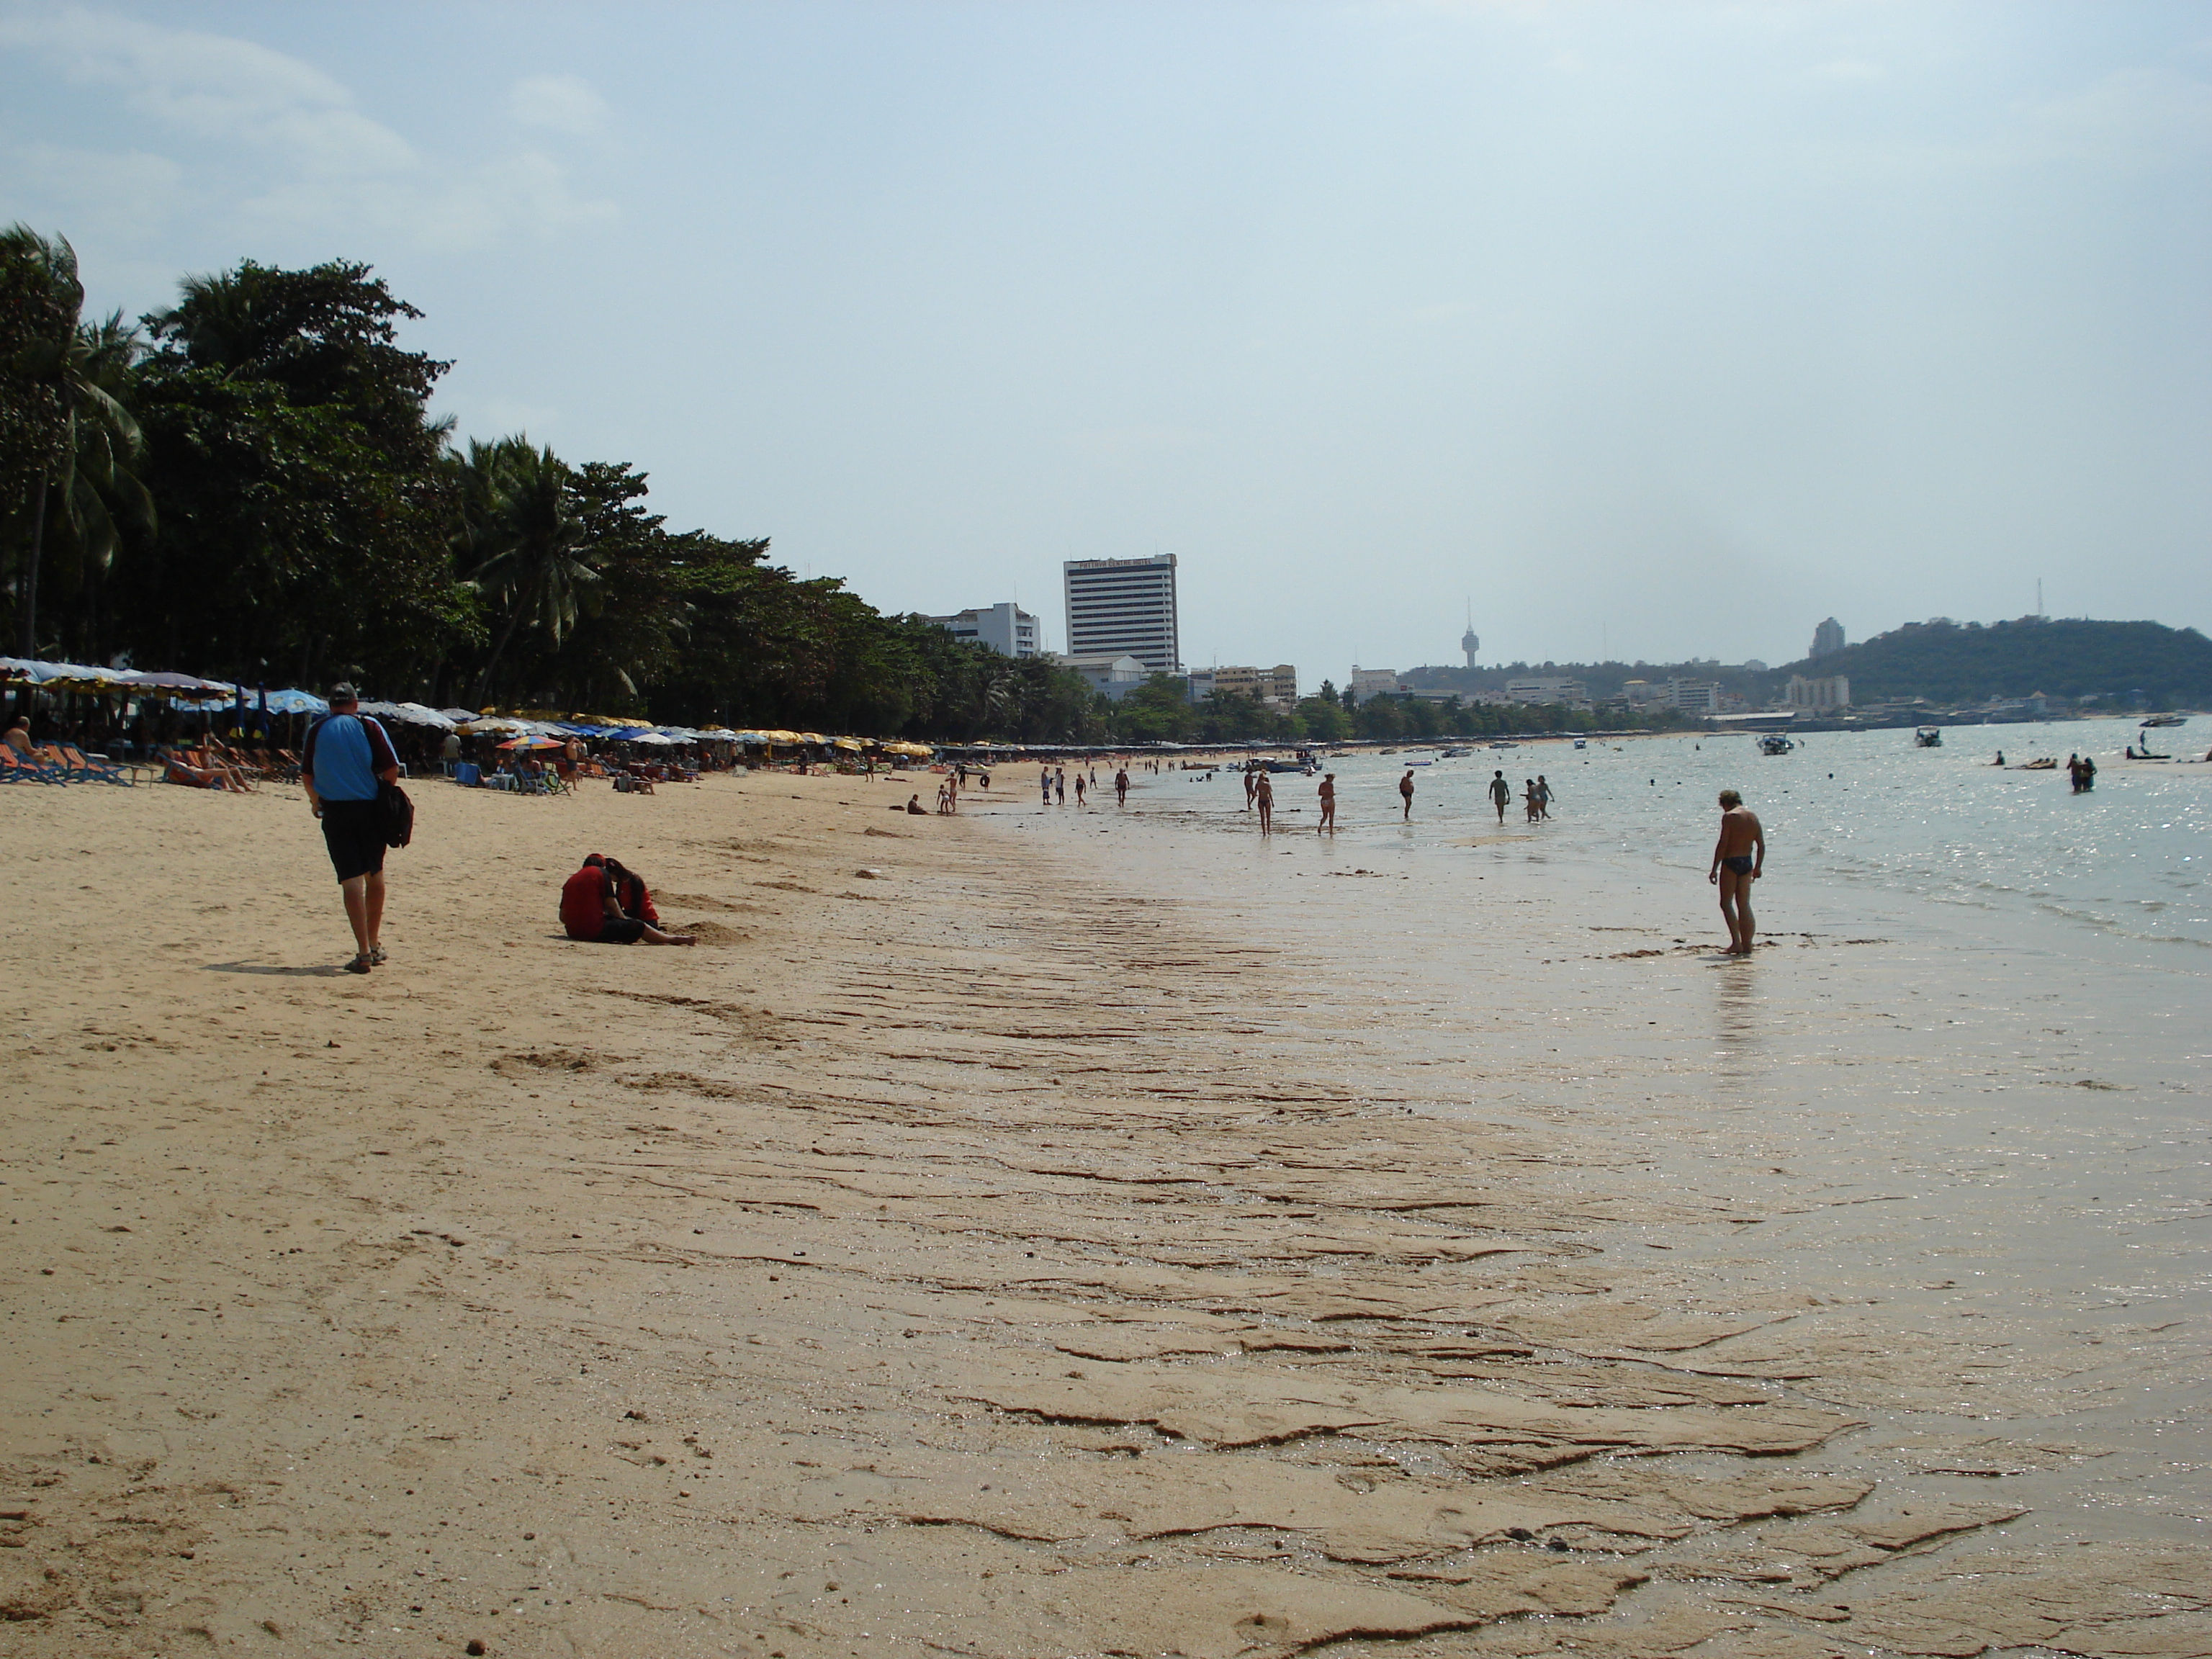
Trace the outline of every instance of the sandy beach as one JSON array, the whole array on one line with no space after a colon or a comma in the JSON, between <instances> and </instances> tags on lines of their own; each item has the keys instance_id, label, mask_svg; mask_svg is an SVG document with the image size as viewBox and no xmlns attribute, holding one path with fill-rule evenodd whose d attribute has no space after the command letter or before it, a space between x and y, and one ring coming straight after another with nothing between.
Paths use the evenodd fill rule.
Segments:
<instances>
[{"instance_id":1,"label":"sandy beach","mask_svg":"<svg viewBox=\"0 0 2212 1659\"><path fill-rule=\"evenodd\" d=\"M1440 900L1348 847L1267 849L1139 817L1037 811L1015 768L960 819L898 815L908 783L763 774L634 796L528 800L422 783L416 844L392 856L391 965L356 979L322 846L296 790L16 789L7 811L21 880L0 928L15 1007L0 1190L9 1363L0 1378L0 1653L527 1655L1541 1655L1800 1659L1840 1654L2212 1655L2203 1414L2201 1146L2037 1113L2202 1098L2202 1041L2172 1030L2131 1054L2021 1045L2058 1018L1936 940L1782 920L1759 981L1715 981L1685 921L1713 929L1704 891L1637 891L1532 861L1474 933L1417 933ZM2090 1313L2004 1253L2030 1198L1943 1139L2018 1148L2022 1164L2129 1181L2177 1225L2082 1261L2082 1283L2140 1281ZM593 849L640 869L696 951L572 945L554 921L559 881ZM1970 1118L1968 1076L2015 1110L2017 1142ZM1299 919L1271 909L1295 873Z\"/></svg>"}]
</instances>

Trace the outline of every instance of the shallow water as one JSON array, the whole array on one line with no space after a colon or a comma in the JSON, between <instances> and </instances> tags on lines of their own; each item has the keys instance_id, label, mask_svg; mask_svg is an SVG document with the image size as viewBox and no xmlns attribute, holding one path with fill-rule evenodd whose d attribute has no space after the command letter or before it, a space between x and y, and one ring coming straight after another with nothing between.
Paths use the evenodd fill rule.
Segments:
<instances>
[{"instance_id":1,"label":"shallow water","mask_svg":"<svg viewBox=\"0 0 2212 1659\"><path fill-rule=\"evenodd\" d=\"M2097 791L2074 798L2063 774L2001 771L1989 763L2131 740L2134 724L1951 730L1942 750L1913 750L1910 732L1815 734L1792 757L1761 757L1747 737L1534 744L1419 769L1413 824L1399 821L1396 757L1339 763L1342 833L1315 836L1312 780L1276 777L1281 834L1262 840L1231 775L1139 775L1129 810L1038 810L1031 796L969 802L1096 866L1103 891L1133 890L1189 904L1216 933L1281 956L1280 999L1261 1011L1290 1067L1326 1066L1385 1099L1448 1117L1536 1125L1611 1164L1623 1197L1659 1191L1695 1212L1753 1210L1762 1220L1626 1225L1589 1242L1674 1271L1685 1304L1809 1296L1822 1304L1787 1328L1832 1395L1873 1425L1822 1456L1884 1479L2031 1505L2021 1528L2062 1537L2193 1538L2212 1516L2212 1391L2203 1359L2212 1343L2212 1116L2205 1101L2212 767L2133 765L2100 753ZM1706 871L1719 788L1733 785L1761 815L1770 840L1758 957L1729 961ZM1551 823L1528 826L1516 799L1502 830L1481 792L1494 766L1516 781L1543 772L1558 793ZM2179 755L2208 723L2158 734Z\"/></svg>"}]
</instances>

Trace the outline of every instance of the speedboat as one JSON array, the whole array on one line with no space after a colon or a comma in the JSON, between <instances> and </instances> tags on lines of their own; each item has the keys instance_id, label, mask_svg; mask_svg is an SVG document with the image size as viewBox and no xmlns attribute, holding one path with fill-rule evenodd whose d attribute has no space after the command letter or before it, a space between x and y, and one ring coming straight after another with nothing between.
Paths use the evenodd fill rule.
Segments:
<instances>
[{"instance_id":1,"label":"speedboat","mask_svg":"<svg viewBox=\"0 0 2212 1659\"><path fill-rule=\"evenodd\" d=\"M1577 738L1573 740L1573 747L1577 750L1583 750L1587 748L1587 738Z\"/></svg>"},{"instance_id":2,"label":"speedboat","mask_svg":"<svg viewBox=\"0 0 2212 1659\"><path fill-rule=\"evenodd\" d=\"M1764 734L1759 739L1759 749L1764 756L1781 756L1793 752L1796 745L1788 736L1778 732Z\"/></svg>"},{"instance_id":3,"label":"speedboat","mask_svg":"<svg viewBox=\"0 0 2212 1659\"><path fill-rule=\"evenodd\" d=\"M2185 725L2189 716L2175 714L2162 714L2146 718L2141 723L2142 729L2172 727Z\"/></svg>"},{"instance_id":4,"label":"speedboat","mask_svg":"<svg viewBox=\"0 0 2212 1659\"><path fill-rule=\"evenodd\" d=\"M1915 734L1915 745L1926 750L1942 746L1942 735L1940 728L1929 725L1917 728Z\"/></svg>"}]
</instances>

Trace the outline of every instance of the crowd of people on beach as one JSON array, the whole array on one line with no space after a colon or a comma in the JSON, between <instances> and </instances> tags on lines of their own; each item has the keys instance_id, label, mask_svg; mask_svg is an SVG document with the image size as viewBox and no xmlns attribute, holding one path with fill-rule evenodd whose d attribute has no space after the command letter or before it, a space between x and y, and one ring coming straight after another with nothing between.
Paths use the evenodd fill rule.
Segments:
<instances>
[{"instance_id":1,"label":"crowd of people on beach","mask_svg":"<svg viewBox=\"0 0 2212 1659\"><path fill-rule=\"evenodd\" d=\"M406 841L412 812L398 785L405 769L399 747L383 721L362 714L357 687L332 687L328 711L308 726L300 751L248 752L224 744L210 731L155 749L155 762L171 781L243 793L279 766L302 786L331 858L356 947L345 971L366 975L387 960L380 929L386 906L385 854ZM612 856L594 853L563 884L558 910L566 936L584 942L689 945L697 939L664 929L646 883ZM1748 957L1756 942L1750 885L1763 877L1765 846L1761 822L1732 788L1719 794L1722 820L1709 871L1729 936L1726 955ZM122 781L112 763L62 741L35 742L27 719L18 714L0 735L0 763L16 774L54 780L100 776ZM1072 783L1077 810L1089 808L1101 787L1097 757L1083 762L1042 763L1038 775L1041 807L1066 807ZM524 749L505 761L520 777L543 771L569 783L591 763L588 747L573 737L543 756ZM1264 836L1275 830L1276 788L1267 763L1252 759L1241 769L1245 803ZM963 759L945 768L936 793L936 813L955 816L965 790L991 788L990 771ZM1518 793L1528 823L1547 822L1555 794L1546 775L1526 778ZM1338 774L1328 771L1317 781L1318 834L1333 836L1339 827ZM659 777L696 776L663 762L624 769L616 784L649 793ZM2098 771L2094 757L2076 751L2065 763L2073 793L2094 791ZM1501 826L1516 792L1500 768L1484 787ZM1416 769L1407 765L1396 783L1403 823L1410 824L1417 797ZM1127 803L1131 762L1109 761L1116 806ZM436 758L450 770L464 752L459 735L448 733ZM916 793L896 811L929 816ZM1162 762L1149 758L1136 764L1157 775ZM1218 769L1213 763L1200 763L1209 778Z\"/></svg>"}]
</instances>

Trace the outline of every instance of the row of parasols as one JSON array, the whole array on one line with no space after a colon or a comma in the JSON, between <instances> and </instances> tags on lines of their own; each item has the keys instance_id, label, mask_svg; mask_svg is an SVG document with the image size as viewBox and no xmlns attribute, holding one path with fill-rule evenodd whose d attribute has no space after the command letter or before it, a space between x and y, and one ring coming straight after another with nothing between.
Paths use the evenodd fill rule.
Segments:
<instances>
[{"instance_id":1,"label":"row of parasols","mask_svg":"<svg viewBox=\"0 0 2212 1659\"><path fill-rule=\"evenodd\" d=\"M610 717L578 717L560 720L456 708L436 709L413 702L362 702L361 712L392 722L466 735L506 734L506 749L556 748L572 738L658 746L720 743L754 748L833 750L860 754L866 751L927 759L934 753L927 745L903 741L876 741L779 729L739 731L722 726L647 726ZM162 699L193 712L316 715L328 711L327 701L301 689L258 690L189 675L0 657L0 684L27 684L40 690Z\"/></svg>"}]
</instances>

